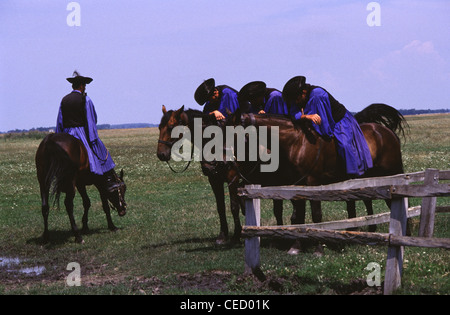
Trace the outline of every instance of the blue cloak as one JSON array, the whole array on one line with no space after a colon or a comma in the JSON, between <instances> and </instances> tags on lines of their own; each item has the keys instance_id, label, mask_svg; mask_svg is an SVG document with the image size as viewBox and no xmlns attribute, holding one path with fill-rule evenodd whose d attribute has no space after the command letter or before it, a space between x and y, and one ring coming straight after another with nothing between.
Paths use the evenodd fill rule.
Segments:
<instances>
[{"instance_id":1,"label":"blue cloak","mask_svg":"<svg viewBox=\"0 0 450 315\"><path fill-rule=\"evenodd\" d=\"M115 167L115 163L113 161L111 156L103 143L98 136L97 127L97 115L92 100L86 95L86 120L87 126L83 127L76 127L64 128L62 111L60 106L57 119L56 128L56 133L62 132L67 133L82 141L88 153L90 168L91 172L98 175L102 175ZM89 134L89 140L86 135L85 127Z\"/></svg>"},{"instance_id":2,"label":"blue cloak","mask_svg":"<svg viewBox=\"0 0 450 315\"><path fill-rule=\"evenodd\" d=\"M337 145L337 150L340 157L345 161L346 173L353 176L361 176L369 169L373 167L373 163L367 143L358 123L351 113L347 110L343 118L339 121L335 122L332 116L331 106L327 92L321 88L314 88L310 93L310 97L304 109L304 115L318 114L321 118L321 125L312 124L317 133L327 139L334 137ZM291 106L291 115L298 121L302 115L301 109L297 106Z\"/></svg>"},{"instance_id":3,"label":"blue cloak","mask_svg":"<svg viewBox=\"0 0 450 315\"><path fill-rule=\"evenodd\" d=\"M224 87L220 93L220 105L217 107L213 105L208 101L205 105L203 112L203 113L208 114L216 110L220 111L226 118L228 116L227 112L227 108L231 113L234 113L239 107L238 94L230 88L228 87Z\"/></svg>"},{"instance_id":4,"label":"blue cloak","mask_svg":"<svg viewBox=\"0 0 450 315\"><path fill-rule=\"evenodd\" d=\"M288 115L289 111L287 105L284 101L281 92L277 90L275 90L270 93L268 98L267 101L265 99L265 107L264 111L268 114Z\"/></svg>"}]
</instances>

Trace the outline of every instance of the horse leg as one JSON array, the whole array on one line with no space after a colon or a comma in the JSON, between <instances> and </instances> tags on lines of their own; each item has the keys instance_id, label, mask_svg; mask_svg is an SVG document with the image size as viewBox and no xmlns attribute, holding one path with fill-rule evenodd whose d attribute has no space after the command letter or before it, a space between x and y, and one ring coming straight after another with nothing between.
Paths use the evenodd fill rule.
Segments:
<instances>
[{"instance_id":1,"label":"horse leg","mask_svg":"<svg viewBox=\"0 0 450 315\"><path fill-rule=\"evenodd\" d=\"M310 201L311 208L312 214L312 219L314 223L318 223L322 222L322 218L321 203L320 201Z\"/></svg>"},{"instance_id":2,"label":"horse leg","mask_svg":"<svg viewBox=\"0 0 450 315\"><path fill-rule=\"evenodd\" d=\"M228 237L228 227L226 218L224 192L223 181L213 176L208 176L209 182L213 190L215 196L218 214L219 214L220 224L220 233L216 240L216 244L221 245L225 244Z\"/></svg>"},{"instance_id":3,"label":"horse leg","mask_svg":"<svg viewBox=\"0 0 450 315\"><path fill-rule=\"evenodd\" d=\"M44 243L48 243L49 239L48 223L49 207L48 201L49 199L49 191L44 189L42 184L40 189L41 191L42 212L42 213L44 221L44 226L43 239Z\"/></svg>"},{"instance_id":4,"label":"horse leg","mask_svg":"<svg viewBox=\"0 0 450 315\"><path fill-rule=\"evenodd\" d=\"M108 229L113 232L117 231L118 229L113 223L111 215L107 197L105 196L101 193L100 195L102 203L102 206L105 213L108 225Z\"/></svg>"},{"instance_id":5,"label":"horse leg","mask_svg":"<svg viewBox=\"0 0 450 315\"><path fill-rule=\"evenodd\" d=\"M230 184L229 187L230 199L231 211L233 216L234 222L234 233L231 242L233 243L231 244L239 243L240 238L241 234L242 228L239 215L239 211L240 209L238 193L236 184Z\"/></svg>"},{"instance_id":6,"label":"horse leg","mask_svg":"<svg viewBox=\"0 0 450 315\"><path fill-rule=\"evenodd\" d=\"M304 224L305 222L305 217L306 201L304 200L291 200L291 201L293 205L293 213L291 217L291 224L293 225L300 224Z\"/></svg>"},{"instance_id":7,"label":"horse leg","mask_svg":"<svg viewBox=\"0 0 450 315\"><path fill-rule=\"evenodd\" d=\"M78 243L84 243L74 219L73 211L74 207L73 202L75 195L75 190L74 188L67 191L64 203L68 214L71 226L73 232L75 237L75 241Z\"/></svg>"},{"instance_id":8,"label":"horse leg","mask_svg":"<svg viewBox=\"0 0 450 315\"><path fill-rule=\"evenodd\" d=\"M367 215L373 215L373 205L372 200L365 200L363 201L366 207L367 213ZM377 228L377 225L369 225L368 230L370 232L375 232Z\"/></svg>"},{"instance_id":9,"label":"horse leg","mask_svg":"<svg viewBox=\"0 0 450 315\"><path fill-rule=\"evenodd\" d=\"M291 200L291 201L293 205L293 213L291 217L291 224L293 225L300 224L304 224L305 222L305 217L306 201L304 200ZM302 249L300 240L296 240L289 250L287 254L294 255L298 255Z\"/></svg>"},{"instance_id":10,"label":"horse leg","mask_svg":"<svg viewBox=\"0 0 450 315\"><path fill-rule=\"evenodd\" d=\"M277 224L278 225L282 226L283 224L283 219L282 215L283 209L283 201L281 200L273 200L273 203L274 209L273 209Z\"/></svg>"},{"instance_id":11,"label":"horse leg","mask_svg":"<svg viewBox=\"0 0 450 315\"><path fill-rule=\"evenodd\" d=\"M318 223L322 222L322 217L321 202L319 201L310 201L312 216L313 223ZM320 243L313 242L316 243L316 248L314 254L314 255L318 256L322 256L323 254L323 249Z\"/></svg>"},{"instance_id":12,"label":"horse leg","mask_svg":"<svg viewBox=\"0 0 450 315\"><path fill-rule=\"evenodd\" d=\"M86 191L86 186L82 185L77 185L78 192L79 192L82 198L83 203L84 213L82 219L82 225L83 223L82 232L86 234L89 230L88 225L88 212L90 208L91 204L91 203Z\"/></svg>"},{"instance_id":13,"label":"horse leg","mask_svg":"<svg viewBox=\"0 0 450 315\"><path fill-rule=\"evenodd\" d=\"M348 219L357 217L356 216L356 209L355 204L357 203L353 200L347 202ZM373 215L373 209L372 200L365 200L363 201L364 203L367 211L367 215ZM376 225L370 225L368 229L370 233L371 232L375 232L376 230ZM357 230L354 228L350 229L347 230Z\"/></svg>"},{"instance_id":14,"label":"horse leg","mask_svg":"<svg viewBox=\"0 0 450 315\"><path fill-rule=\"evenodd\" d=\"M355 200L348 200L350 201L346 201L347 207L348 217L349 219L356 218L356 204ZM348 231L354 231L357 229L355 228L349 228Z\"/></svg>"}]
</instances>

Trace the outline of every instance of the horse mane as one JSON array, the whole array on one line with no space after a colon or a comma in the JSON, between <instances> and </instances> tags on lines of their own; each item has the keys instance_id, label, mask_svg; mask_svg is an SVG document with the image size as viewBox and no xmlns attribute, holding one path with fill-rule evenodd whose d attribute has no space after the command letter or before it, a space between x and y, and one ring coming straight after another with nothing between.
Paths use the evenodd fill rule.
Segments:
<instances>
[{"instance_id":1,"label":"horse mane","mask_svg":"<svg viewBox=\"0 0 450 315\"><path fill-rule=\"evenodd\" d=\"M196 118L202 118L203 121L207 123L215 123L216 121L214 116L206 114L201 111L192 109L188 109L183 111L188 117L188 122L193 122L195 117ZM175 110L168 110L163 116L160 123L160 126L166 126L171 116Z\"/></svg>"},{"instance_id":2,"label":"horse mane","mask_svg":"<svg viewBox=\"0 0 450 315\"><path fill-rule=\"evenodd\" d=\"M269 121L270 125L291 127L296 130L299 130L305 135L309 142L316 143L318 137L322 137L316 133L314 129L311 121L307 120L295 120L292 116L288 115L274 114L259 114L255 116L256 120L260 119Z\"/></svg>"}]
</instances>

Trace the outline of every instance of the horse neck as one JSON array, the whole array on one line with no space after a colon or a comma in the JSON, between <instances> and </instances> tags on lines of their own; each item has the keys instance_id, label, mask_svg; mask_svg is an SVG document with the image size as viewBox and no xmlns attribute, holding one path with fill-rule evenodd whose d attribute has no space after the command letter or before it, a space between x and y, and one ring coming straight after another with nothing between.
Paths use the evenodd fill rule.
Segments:
<instances>
[{"instance_id":1,"label":"horse neck","mask_svg":"<svg viewBox=\"0 0 450 315\"><path fill-rule=\"evenodd\" d=\"M192 110L190 109L184 112L188 115L188 123L187 127L188 127L191 133L191 135L195 135L193 134L198 131L198 126L195 126L195 123L199 120L197 119L201 119L202 124L201 128L202 134L206 127L211 126L218 126L222 128L225 127L218 124L218 121L216 121L214 116L212 115L206 114L202 112L197 110Z\"/></svg>"},{"instance_id":2,"label":"horse neck","mask_svg":"<svg viewBox=\"0 0 450 315\"><path fill-rule=\"evenodd\" d=\"M257 127L267 127L270 133L271 127L278 127L279 132L280 146L284 143L290 145L294 142L298 142L303 143L304 135L303 127L295 125L292 120L284 116L270 115L258 115L254 117L252 124ZM250 117L243 117L246 126Z\"/></svg>"}]
</instances>

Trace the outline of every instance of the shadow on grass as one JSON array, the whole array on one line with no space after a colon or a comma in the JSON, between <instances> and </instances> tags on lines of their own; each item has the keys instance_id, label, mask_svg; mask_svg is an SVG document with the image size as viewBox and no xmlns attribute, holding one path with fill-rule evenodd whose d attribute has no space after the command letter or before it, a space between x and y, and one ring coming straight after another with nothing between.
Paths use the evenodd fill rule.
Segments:
<instances>
[{"instance_id":1,"label":"shadow on grass","mask_svg":"<svg viewBox=\"0 0 450 315\"><path fill-rule=\"evenodd\" d=\"M43 236L36 237L31 239L27 240L26 244L39 245L43 246L47 249L53 249L67 243L75 243L75 236L71 230L59 231L61 230L49 230L49 238L48 242L44 242ZM91 229L86 232L81 231L81 235L84 236L108 233L114 233L106 229L102 229L99 228L95 229Z\"/></svg>"}]
</instances>

